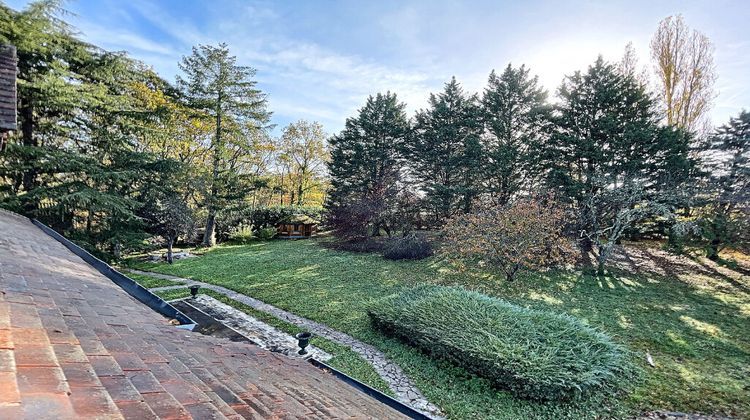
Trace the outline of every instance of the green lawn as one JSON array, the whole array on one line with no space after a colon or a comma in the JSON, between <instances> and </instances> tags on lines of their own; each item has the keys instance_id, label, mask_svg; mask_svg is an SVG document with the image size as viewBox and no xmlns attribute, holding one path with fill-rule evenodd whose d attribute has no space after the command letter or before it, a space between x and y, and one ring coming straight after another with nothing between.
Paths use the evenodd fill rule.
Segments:
<instances>
[{"instance_id":1,"label":"green lawn","mask_svg":"<svg viewBox=\"0 0 750 420\"><path fill-rule=\"evenodd\" d=\"M132 279L142 286L148 289L152 288L168 286L173 286L180 284L169 280L156 278L145 275L141 275L139 274L126 272L125 274Z\"/></svg>"},{"instance_id":2,"label":"green lawn","mask_svg":"<svg viewBox=\"0 0 750 420\"><path fill-rule=\"evenodd\" d=\"M656 409L719 414L747 417L750 413L750 278L724 278L721 273L663 276L622 273L602 279L574 273L526 276L510 284L488 273L460 272L436 258L419 261L390 261L374 254L356 254L331 250L310 241L273 241L240 246L226 244L208 252L202 257L177 261L173 264L138 263L141 268L219 284L346 332L378 347L405 370L429 399L454 418L583 418L621 416L626 412ZM365 309L373 302L417 283L459 284L521 305L570 313L608 333L632 350L643 373L630 394L616 401L591 400L569 404L539 403L515 399L508 393L491 388L488 383L444 362L432 360L414 349L371 330ZM646 350L653 356L656 367L649 367L645 361Z\"/></svg>"}]
</instances>

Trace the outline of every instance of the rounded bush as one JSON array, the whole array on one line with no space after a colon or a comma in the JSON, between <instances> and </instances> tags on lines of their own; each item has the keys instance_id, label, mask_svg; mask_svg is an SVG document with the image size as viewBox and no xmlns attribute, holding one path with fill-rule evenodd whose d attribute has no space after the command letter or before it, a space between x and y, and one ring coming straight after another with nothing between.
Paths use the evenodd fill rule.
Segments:
<instances>
[{"instance_id":1,"label":"rounded bush","mask_svg":"<svg viewBox=\"0 0 750 420\"><path fill-rule=\"evenodd\" d=\"M510 391L518 397L541 400L566 400L604 389L612 390L617 388L626 372L630 371L625 349L614 342L611 338L571 316L524 308L505 301L460 288L429 286L414 289L381 301L367 311L375 326L386 333L402 339L428 353L448 360L490 381L496 386Z\"/></svg>"},{"instance_id":2,"label":"rounded bush","mask_svg":"<svg viewBox=\"0 0 750 420\"><path fill-rule=\"evenodd\" d=\"M272 227L267 227L269 228L263 228L258 230L255 234L256 237L261 240L266 241L273 239L276 236L277 232L276 228Z\"/></svg>"},{"instance_id":3,"label":"rounded bush","mask_svg":"<svg viewBox=\"0 0 750 420\"><path fill-rule=\"evenodd\" d=\"M383 252L383 257L392 260L400 260L404 259L411 260L427 258L433 254L433 249L428 241L413 234L411 234L404 237L391 239Z\"/></svg>"}]
</instances>

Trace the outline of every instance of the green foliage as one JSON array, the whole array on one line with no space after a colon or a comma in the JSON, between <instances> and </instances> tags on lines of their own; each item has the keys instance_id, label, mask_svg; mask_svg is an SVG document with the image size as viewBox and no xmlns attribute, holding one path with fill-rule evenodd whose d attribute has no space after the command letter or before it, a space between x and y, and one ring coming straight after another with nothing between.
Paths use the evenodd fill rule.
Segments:
<instances>
[{"instance_id":1,"label":"green foliage","mask_svg":"<svg viewBox=\"0 0 750 420\"><path fill-rule=\"evenodd\" d=\"M404 259L408 260L423 259L433 255L433 250L431 244L426 239L412 233L405 236L391 239L387 243L383 252L383 257L392 260L400 260Z\"/></svg>"},{"instance_id":2,"label":"green foliage","mask_svg":"<svg viewBox=\"0 0 750 420\"><path fill-rule=\"evenodd\" d=\"M728 123L717 129L707 144L701 151L701 156L706 169L706 185L700 196L703 206L699 211L698 221L708 257L718 261L720 251L727 246L736 246L747 249L750 245L750 182L750 112L742 111L738 117L730 119Z\"/></svg>"},{"instance_id":3,"label":"green foliage","mask_svg":"<svg viewBox=\"0 0 750 420\"><path fill-rule=\"evenodd\" d=\"M430 95L429 103L430 107L417 113L415 117L411 136L407 146L410 167L415 178L425 193L428 207L436 219L441 221L457 213L470 210L472 202L479 193L480 181L479 170L482 166L483 154L479 139L482 132L480 109L476 95L466 95L454 77L446 84L442 93Z\"/></svg>"},{"instance_id":4,"label":"green foliage","mask_svg":"<svg viewBox=\"0 0 750 420\"><path fill-rule=\"evenodd\" d=\"M328 168L331 179L331 187L326 205L332 226L347 219L343 214L351 213L341 208L362 203L362 208L367 208L366 217L362 218L363 229L379 233L380 229L390 229L389 217L396 209L396 205L402 186L400 182L404 166L403 153L409 129L409 124L405 112L405 104L399 102L395 94L389 93L369 97L364 107L360 109L356 117L348 118L344 130L330 139L331 157Z\"/></svg>"},{"instance_id":5,"label":"green foliage","mask_svg":"<svg viewBox=\"0 0 750 420\"><path fill-rule=\"evenodd\" d=\"M375 326L387 333L403 339L424 351L450 361L492 381L494 385L509 390L520 397L543 400L565 400L617 387L629 369L625 350L605 335L570 316L523 308L498 299L459 288L437 287L422 287L402 293L393 298L384 300L373 306L368 313Z\"/></svg>"},{"instance_id":6,"label":"green foliage","mask_svg":"<svg viewBox=\"0 0 750 420\"><path fill-rule=\"evenodd\" d=\"M585 73L577 72L567 78L559 90L560 103L557 114L553 119L555 129L540 155L542 164L547 170L546 180L547 188L557 193L558 197L570 203L576 211L575 229L580 235L584 250L589 251L593 243L597 245L601 272L612 244L618 241L622 234L645 217L654 214L669 218L674 207L680 204L678 189L687 185L695 164L689 155L691 136L677 128L660 126L653 100L645 90L644 86L631 76L625 75L600 57Z\"/></svg>"},{"instance_id":7,"label":"green foliage","mask_svg":"<svg viewBox=\"0 0 750 420\"><path fill-rule=\"evenodd\" d=\"M256 239L255 233L252 225L239 225L232 229L228 237L229 241L240 244L247 244Z\"/></svg>"},{"instance_id":8,"label":"green foliage","mask_svg":"<svg viewBox=\"0 0 750 420\"><path fill-rule=\"evenodd\" d=\"M518 193L531 187L541 175L536 165L536 155L539 151L539 147L549 136L550 107L547 103L547 93L539 86L537 76L531 77L529 69L524 66L515 69L509 64L499 77L494 71L490 74L487 87L482 98L482 116L487 132L482 141L485 154L482 178L487 185L486 190L502 204L506 203Z\"/></svg>"},{"instance_id":9,"label":"green foliage","mask_svg":"<svg viewBox=\"0 0 750 420\"><path fill-rule=\"evenodd\" d=\"M273 227L269 227L265 228L262 228L256 231L256 234L257 238L263 241L267 241L272 239L276 236L277 232L277 229Z\"/></svg>"},{"instance_id":10,"label":"green foliage","mask_svg":"<svg viewBox=\"0 0 750 420\"><path fill-rule=\"evenodd\" d=\"M217 219L217 237L221 240L228 240L235 229L241 226L252 226L256 229L274 228L283 220L294 215L302 214L319 221L322 219L323 208L318 207L282 206L258 207L247 207L243 206L236 208L229 208L220 212Z\"/></svg>"},{"instance_id":11,"label":"green foliage","mask_svg":"<svg viewBox=\"0 0 750 420\"><path fill-rule=\"evenodd\" d=\"M244 197L257 186L255 176L244 169L251 157L253 135L267 127L270 118L265 95L255 87L257 83L253 78L256 71L252 67L237 65L237 57L230 55L226 43L217 46L201 45L193 48L191 55L185 56L179 66L184 76L178 76L178 84L191 106L203 112L215 122L215 132L211 142L211 172L206 181L206 187L203 192L207 214L203 245L210 246L215 244L216 217L218 212Z\"/></svg>"},{"instance_id":12,"label":"green foliage","mask_svg":"<svg viewBox=\"0 0 750 420\"><path fill-rule=\"evenodd\" d=\"M132 141L142 132L144 114L132 94L132 86L151 77L143 65L128 58L123 54L103 51L78 39L73 29L58 17L62 13L57 1L43 1L29 4L23 11L14 11L0 4L0 41L16 45L18 58L19 133L11 137L8 149L0 158L0 205L39 219L84 244L93 252L117 257L123 252L137 248L146 236L136 212L142 203L136 195L150 183L157 183L173 168L162 159L139 150Z\"/></svg>"}]
</instances>

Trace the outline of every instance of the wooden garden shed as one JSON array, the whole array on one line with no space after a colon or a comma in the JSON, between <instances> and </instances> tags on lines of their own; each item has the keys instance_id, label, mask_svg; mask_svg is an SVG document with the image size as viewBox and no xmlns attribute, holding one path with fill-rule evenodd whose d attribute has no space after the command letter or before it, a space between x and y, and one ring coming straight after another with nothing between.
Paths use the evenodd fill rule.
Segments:
<instances>
[{"instance_id":1,"label":"wooden garden shed","mask_svg":"<svg viewBox=\"0 0 750 420\"><path fill-rule=\"evenodd\" d=\"M294 238L309 238L317 232L317 228L318 222L314 219L306 215L300 214L287 217L278 224L277 229L279 238L293 239Z\"/></svg>"}]
</instances>

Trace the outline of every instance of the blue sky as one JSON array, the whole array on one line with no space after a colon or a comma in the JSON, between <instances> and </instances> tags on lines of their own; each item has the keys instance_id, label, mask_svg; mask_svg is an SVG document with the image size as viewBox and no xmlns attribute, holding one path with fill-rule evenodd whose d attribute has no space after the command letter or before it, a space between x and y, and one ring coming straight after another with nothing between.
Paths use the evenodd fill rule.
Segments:
<instances>
[{"instance_id":1,"label":"blue sky","mask_svg":"<svg viewBox=\"0 0 750 420\"><path fill-rule=\"evenodd\" d=\"M719 95L711 114L714 123L721 123L744 108L750 109L750 3L746 1L505 1L293 1L81 0L67 2L68 20L80 30L82 38L110 50L124 50L154 67L164 77L173 82L179 59L190 52L191 45L226 42L242 64L255 67L260 88L268 93L274 123L280 127L301 118L320 121L329 133L337 132L365 101L367 95L386 90L396 91L411 112L425 106L429 93L437 91L454 74L468 91L481 91L491 69L503 69L509 62L528 65L552 94L565 74L587 67L599 53L612 60L618 60L627 42L633 42L643 65L649 65L648 43L661 18L681 12L690 26L707 34L714 43ZM6 2L13 8L22 8L27 1L15 0Z\"/></svg>"}]
</instances>

